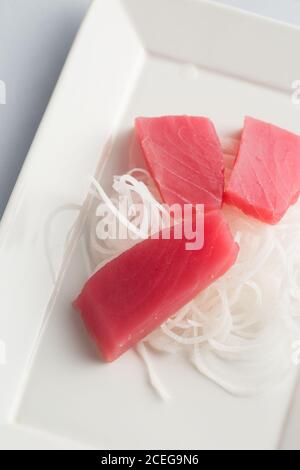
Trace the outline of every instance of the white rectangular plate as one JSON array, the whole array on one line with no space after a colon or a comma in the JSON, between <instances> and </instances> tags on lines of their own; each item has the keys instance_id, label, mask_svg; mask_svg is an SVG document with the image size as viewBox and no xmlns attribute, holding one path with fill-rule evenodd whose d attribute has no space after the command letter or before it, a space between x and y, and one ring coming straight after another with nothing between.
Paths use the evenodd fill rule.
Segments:
<instances>
[{"instance_id":1,"label":"white rectangular plate","mask_svg":"<svg viewBox=\"0 0 300 470\"><path fill-rule=\"evenodd\" d=\"M296 373L286 382L266 395L248 398L234 398L203 378L180 358L153 355L153 360L173 397L167 405L160 401L149 387L142 363L133 350L111 365L101 363L70 303L84 282L86 274L79 243L66 255L58 286L55 290L45 254L45 230L50 216L57 208L70 203L82 204L87 196L90 177L107 162L103 176L104 183L109 186L112 175L127 171L128 148L134 117L138 115L189 114L206 115L213 119L220 134L229 137L241 128L244 115L252 115L300 133L300 109L291 102L291 83L298 78L297 45L300 39L299 29L203 1L183 0L98 0L93 3L78 35L25 164L1 225L0 240L0 269L1 287L0 337L6 344L7 363L0 366L0 446L4 448L184 448L219 449L273 449L279 446L300 448L298 424L300 413L295 400L296 418L290 407ZM65 212L57 216L51 232L52 248L56 255L56 271L61 261L65 238L77 214Z\"/></svg>"}]
</instances>

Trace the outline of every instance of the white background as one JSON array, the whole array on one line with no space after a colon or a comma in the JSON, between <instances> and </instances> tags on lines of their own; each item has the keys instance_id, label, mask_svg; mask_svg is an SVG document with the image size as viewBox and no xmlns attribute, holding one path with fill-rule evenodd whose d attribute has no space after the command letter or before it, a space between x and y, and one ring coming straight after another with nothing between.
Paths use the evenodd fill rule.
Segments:
<instances>
[{"instance_id":1,"label":"white background","mask_svg":"<svg viewBox=\"0 0 300 470\"><path fill-rule=\"evenodd\" d=\"M0 0L0 79L6 83L7 95L7 102L5 106L0 104L0 219L5 208L6 204L50 97L74 37L91 0ZM221 3L247 9L253 12L296 24L300 24L300 0L215 0Z\"/></svg>"}]
</instances>

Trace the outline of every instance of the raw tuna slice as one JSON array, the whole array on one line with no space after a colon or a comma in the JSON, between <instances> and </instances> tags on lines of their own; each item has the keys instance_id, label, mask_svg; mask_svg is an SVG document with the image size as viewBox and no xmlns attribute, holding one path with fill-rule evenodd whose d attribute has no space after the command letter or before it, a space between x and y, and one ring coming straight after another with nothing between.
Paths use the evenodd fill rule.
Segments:
<instances>
[{"instance_id":1,"label":"raw tuna slice","mask_svg":"<svg viewBox=\"0 0 300 470\"><path fill-rule=\"evenodd\" d=\"M300 137L292 133L270 124L252 118L246 117L239 151L225 194L224 200L229 203L235 205L245 213L267 223L275 224L283 217L290 205L296 202L300 192Z\"/></svg>"},{"instance_id":2,"label":"raw tuna slice","mask_svg":"<svg viewBox=\"0 0 300 470\"><path fill-rule=\"evenodd\" d=\"M153 118L137 118L135 122L136 131L141 144L148 167L161 193L162 198L167 204L180 203L205 204L206 208L220 208L222 203L224 187L224 166L222 150L214 126L210 120L204 117L176 116L165 116Z\"/></svg>"},{"instance_id":3,"label":"raw tuna slice","mask_svg":"<svg viewBox=\"0 0 300 470\"><path fill-rule=\"evenodd\" d=\"M238 248L232 237L227 224L220 210L210 212L205 216L204 233L204 244L202 249L191 251L186 250L186 238L175 239L173 235L170 239L148 239L141 242L111 261L89 279L74 304L75 308L81 312L83 321L106 361L112 361L138 342L168 318L229 269L236 260Z\"/></svg>"}]
</instances>

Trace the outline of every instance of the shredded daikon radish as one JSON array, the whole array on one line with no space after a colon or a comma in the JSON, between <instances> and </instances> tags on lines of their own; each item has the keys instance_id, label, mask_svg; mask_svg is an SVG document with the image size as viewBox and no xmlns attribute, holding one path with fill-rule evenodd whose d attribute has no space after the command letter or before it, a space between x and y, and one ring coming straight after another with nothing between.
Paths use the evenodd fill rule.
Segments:
<instances>
[{"instance_id":1,"label":"shredded daikon radish","mask_svg":"<svg viewBox=\"0 0 300 470\"><path fill-rule=\"evenodd\" d=\"M128 249L141 240L148 237L151 233L151 228L149 223L149 215L152 207L156 208L160 218L158 222L163 228L164 220L163 216L166 211L154 195L156 191L149 174L146 170L136 168L127 174L120 176L115 176L112 187L113 191L112 195L108 196L97 180L92 180L93 191L92 193L95 197L94 204L90 210L88 226L86 232L86 236L88 243L88 251L90 256L90 260L95 269L104 259L108 260ZM102 235L103 223L99 208L104 203L108 210L105 220L108 232L105 240ZM129 231L130 237L121 238L112 233L115 227L119 228L118 223L123 225ZM133 177L133 174L140 174L147 184ZM136 206L143 208L141 214L136 213ZM116 204L121 201L118 208Z\"/></svg>"},{"instance_id":2,"label":"shredded daikon radish","mask_svg":"<svg viewBox=\"0 0 300 470\"><path fill-rule=\"evenodd\" d=\"M152 363L149 357L148 352L144 343L140 342L136 347L136 349L142 359L146 365L149 379L151 385L161 398L166 401L170 399L170 396L161 382L152 365Z\"/></svg>"},{"instance_id":3,"label":"shredded daikon radish","mask_svg":"<svg viewBox=\"0 0 300 470\"><path fill-rule=\"evenodd\" d=\"M171 353L183 351L202 374L232 394L245 395L263 391L279 382L292 367L292 343L300 338L299 316L300 308L300 251L298 247L300 239L300 203L290 208L282 221L275 226L268 226L244 215L234 208L225 206L224 211L234 237L241 247L237 263L220 279L216 281L147 337L139 347L139 351L147 366L150 382L160 395L164 396L145 351L145 344L157 350ZM157 207L162 218L164 209L160 202L158 193L148 173L142 169L136 168L126 175L115 177L112 194L108 196L98 182L92 182L96 192L95 203L91 210L87 235L89 258L94 270L136 243L151 232L147 219L151 205ZM138 236L134 239L117 239L112 236L105 239L101 238L101 220L98 209L99 200L104 201L110 210L111 220L117 219ZM126 200L133 208L126 214L121 214L113 202L116 197ZM134 203L142 203L143 211L139 217L134 210Z\"/></svg>"},{"instance_id":4,"label":"shredded daikon radish","mask_svg":"<svg viewBox=\"0 0 300 470\"><path fill-rule=\"evenodd\" d=\"M182 349L188 350L192 361L203 374L231 393L245 395L264 390L278 382L292 367L291 355L293 341L300 337L300 329L296 317L300 305L299 298L299 274L300 259L298 246L300 238L300 227L297 223L300 205L292 207L283 221L276 226L270 227L248 218L236 210L228 207L224 209L234 235L239 237L240 251L237 263L219 280L215 282L189 304L189 312L184 311L184 318L180 311L159 329L151 334L147 339L150 344L157 349L168 350L171 338L179 344ZM242 361L242 367L236 367L236 371L231 372L231 379L222 376L226 368L226 363ZM206 319L196 336L190 321L203 321L203 313ZM250 369L250 377L242 378L241 373L246 368ZM293 234L289 231L288 226L297 224ZM292 304L296 294L299 303ZM287 225L286 232L282 230L281 224ZM210 366L203 360L209 357ZM167 334L168 338L165 344L163 339ZM180 323L175 323L178 316ZM198 351L195 357L195 347Z\"/></svg>"}]
</instances>

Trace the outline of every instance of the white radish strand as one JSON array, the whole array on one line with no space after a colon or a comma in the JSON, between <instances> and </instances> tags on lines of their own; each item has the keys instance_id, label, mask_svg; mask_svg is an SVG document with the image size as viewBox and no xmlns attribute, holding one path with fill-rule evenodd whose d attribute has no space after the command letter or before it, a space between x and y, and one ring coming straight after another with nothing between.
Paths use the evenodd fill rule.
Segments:
<instances>
[{"instance_id":1,"label":"white radish strand","mask_svg":"<svg viewBox=\"0 0 300 470\"><path fill-rule=\"evenodd\" d=\"M150 358L146 347L144 343L140 342L136 347L136 349L138 353L144 362L145 366L146 366L150 383L153 388L161 398L165 401L167 401L171 398L155 371Z\"/></svg>"},{"instance_id":2,"label":"white radish strand","mask_svg":"<svg viewBox=\"0 0 300 470\"><path fill-rule=\"evenodd\" d=\"M254 257L249 245L249 234L253 231L252 220L244 225L243 215L237 213L231 226L239 228L241 249L238 264L234 267L220 280L213 284L193 301L194 309L190 309L190 314L184 316L184 322L197 317L197 307L199 313L205 312L208 319L210 337L207 342L201 342L201 334L196 337L192 328L176 331L175 339L187 349L192 342L199 348L200 354L202 349L214 359L218 358L222 360L243 359L256 366L253 370L253 383L259 374L269 378L268 385L272 384L271 364L273 370L277 368L274 381L280 372L284 375L291 365L290 357L292 340L300 335L299 325L294 321L293 312L290 307L290 297L288 285L285 281L286 273L282 266L289 266L292 273L297 265L293 256L288 257L283 243L277 243L277 227L271 228L260 225L259 230L261 242L260 256ZM262 384L257 384L254 388L249 384L247 389L219 379L218 374L213 373L212 369L207 369L201 364L200 370L232 393L243 395L264 389ZM215 294L221 284L222 293L229 298L225 305ZM285 290L277 291L272 288L272 277L279 276L278 285ZM228 325L224 319L228 318L228 305L234 306L234 310L229 310L229 315L232 319L232 325L228 331ZM166 334L165 327L149 336L150 344L156 335ZM288 251L292 253L296 251L299 238L292 240L294 249ZM250 288L255 295L251 298L246 294L245 287ZM202 338L207 339L207 328L202 328ZM222 331L215 329L215 324L222 325ZM282 345L282 354L278 353L278 345ZM162 344L162 340L155 339L155 344ZM278 304L274 312L270 312L274 305ZM242 272L244 273L242 284L240 280ZM268 358L268 363L264 365L264 358ZM181 336L185 337L184 341L178 340ZM171 320L176 324L176 317ZM256 230L257 222L253 221ZM181 311L177 314L181 319Z\"/></svg>"},{"instance_id":3,"label":"white radish strand","mask_svg":"<svg viewBox=\"0 0 300 470\"><path fill-rule=\"evenodd\" d=\"M275 226L267 226L244 215L236 209L225 206L224 211L229 222L235 240L239 242L240 250L237 262L221 279L216 281L146 338L139 349L148 369L149 379L159 395L163 395L157 380L153 378L153 369L149 367L150 359L144 355L146 344L157 350L172 353L184 350L200 372L229 392L238 395L246 395L261 391L275 383L288 372L291 365L291 345L294 339L300 339L300 329L296 317L299 312L300 300L300 254L298 248L300 237L300 223L298 223L300 204L290 209L284 220ZM111 216L132 229L136 233L147 230L148 237L151 232L147 218L151 204L159 209L159 214L163 216L163 207L154 196L155 192L151 178L145 170L136 168L126 175L114 178L113 191L112 196L127 198L128 203L141 203L145 208L142 219L135 218L134 211L129 218L125 214L121 214L98 183L93 185L97 190L97 196L105 202L111 211ZM89 229L91 244L89 251L94 262L94 269L109 256L109 260L131 246L139 240L102 240L97 237L96 226L100 223L94 206ZM241 372L237 368L235 381L230 373L226 379L226 366L236 362L242 362L244 368L248 370L250 376L246 385L243 381ZM222 373L217 369L222 364ZM144 180L136 179L133 175Z\"/></svg>"},{"instance_id":4,"label":"white radish strand","mask_svg":"<svg viewBox=\"0 0 300 470\"><path fill-rule=\"evenodd\" d=\"M92 182L96 189L100 197L107 206L111 211L114 216L130 231L135 234L139 238L146 238L148 237L148 233L144 232L141 230L137 229L137 227L133 224L117 209L105 192L101 186L98 181L93 178Z\"/></svg>"},{"instance_id":5,"label":"white radish strand","mask_svg":"<svg viewBox=\"0 0 300 470\"><path fill-rule=\"evenodd\" d=\"M142 175L148 182L150 188L151 186L149 173L145 170L136 168L128 174L114 177L113 188L113 195L128 202L124 206L124 212L120 211L113 202L113 198L108 196L99 183L99 182L93 179L92 183L93 187L96 191L96 199L105 203L110 214L108 221L110 227L114 227L118 221L130 232L130 237L123 239L117 238L113 236L103 239L97 232L97 227L101 226L101 222L98 215L98 205L96 201L90 213L90 223L87 231L90 237L89 250L94 258L94 267L96 267L103 258L107 256L112 257L117 255L133 246L137 242L148 237L151 233L150 220L150 211L151 207L156 208L159 215L159 226L164 227L164 220L163 216L167 211L154 197L148 187L141 181L139 181L132 176L133 173ZM138 203L143 209L141 221L135 212L135 208ZM129 208L129 214L125 211ZM135 235L135 240L132 235Z\"/></svg>"}]
</instances>

